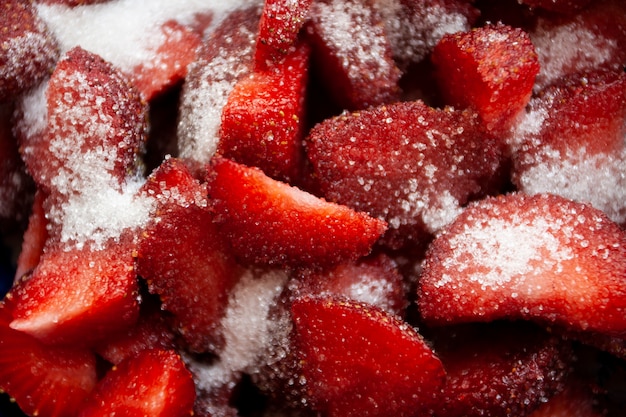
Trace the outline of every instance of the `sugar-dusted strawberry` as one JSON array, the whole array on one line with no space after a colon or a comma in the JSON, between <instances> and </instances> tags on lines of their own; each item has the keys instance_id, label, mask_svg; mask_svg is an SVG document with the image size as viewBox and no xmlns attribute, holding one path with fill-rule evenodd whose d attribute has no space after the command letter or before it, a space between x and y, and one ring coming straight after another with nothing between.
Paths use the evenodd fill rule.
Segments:
<instances>
[{"instance_id":1,"label":"sugar-dusted strawberry","mask_svg":"<svg viewBox=\"0 0 626 417\"><path fill-rule=\"evenodd\" d=\"M507 128L528 103L539 67L537 55L527 33L522 30L501 24L480 27L467 32L460 32L444 36L434 49L431 58L435 64L438 83L441 91L448 104L463 108L468 107L475 109L490 130L498 130Z\"/></svg>"},{"instance_id":2,"label":"sugar-dusted strawberry","mask_svg":"<svg viewBox=\"0 0 626 417\"><path fill-rule=\"evenodd\" d=\"M45 417L75 416L81 403L91 392L97 382L96 359L93 353L79 348L71 347L56 347L44 345L33 337L8 327L11 313L6 311L7 307L4 305L0 307L0 356L0 391L8 393L17 403L22 410L29 415ZM8 299L3 302L13 304Z\"/></svg>"},{"instance_id":3,"label":"sugar-dusted strawberry","mask_svg":"<svg viewBox=\"0 0 626 417\"><path fill-rule=\"evenodd\" d=\"M520 3L526 4L530 6L560 13L571 14L582 9L593 1L589 0L521 0Z\"/></svg>"},{"instance_id":4,"label":"sugar-dusted strawberry","mask_svg":"<svg viewBox=\"0 0 626 417\"><path fill-rule=\"evenodd\" d=\"M57 65L45 90L47 107L39 110L45 113L43 131L31 137L22 138L22 154L29 170L38 184L48 191L66 195L79 194L94 187L106 187L121 188L128 174L136 171L137 155L144 144L147 126L146 119L146 107L139 94L118 70L98 56L78 47L69 51Z\"/></svg>"},{"instance_id":5,"label":"sugar-dusted strawberry","mask_svg":"<svg viewBox=\"0 0 626 417\"><path fill-rule=\"evenodd\" d=\"M434 348L442 362L447 374L446 382L439 399L433 407L435 416L522 416L527 415L565 388L566 376L570 373L575 358L570 345L558 337L551 335L528 323L499 322L486 325L474 325L443 328L432 337Z\"/></svg>"},{"instance_id":6,"label":"sugar-dusted strawberry","mask_svg":"<svg viewBox=\"0 0 626 417\"><path fill-rule=\"evenodd\" d=\"M513 159L514 165L513 180L520 190L530 194L544 192L555 193L574 200L587 202L602 210L613 220L619 223L626 223L626 183L623 175L626 152L624 141L626 134L626 75L623 71L598 70L563 78L560 82L546 88L531 100L529 110L515 130Z\"/></svg>"},{"instance_id":7,"label":"sugar-dusted strawberry","mask_svg":"<svg viewBox=\"0 0 626 417\"><path fill-rule=\"evenodd\" d=\"M97 249L87 246L81 248L65 249L52 248L45 253L30 277L14 288L11 293L15 305L11 327L33 336L47 343L79 345L94 344L130 327L136 322L139 313L138 296L138 287L131 250L125 245L111 241L105 248Z\"/></svg>"},{"instance_id":8,"label":"sugar-dusted strawberry","mask_svg":"<svg viewBox=\"0 0 626 417\"><path fill-rule=\"evenodd\" d=\"M202 42L200 36L189 28L173 20L164 23L161 27L162 35L162 40L149 61L142 62L134 68L131 76L133 81L145 100L150 100L183 80L187 73L187 68L196 56L196 51Z\"/></svg>"},{"instance_id":9,"label":"sugar-dusted strawberry","mask_svg":"<svg viewBox=\"0 0 626 417\"><path fill-rule=\"evenodd\" d=\"M343 297L353 300L374 305L383 310L403 318L408 302L406 295L406 286L395 262L389 257L385 255L378 255L374 257L362 259L356 262L344 263L326 271L306 270L300 271L290 286L292 291L298 294L309 295Z\"/></svg>"},{"instance_id":10,"label":"sugar-dusted strawberry","mask_svg":"<svg viewBox=\"0 0 626 417\"><path fill-rule=\"evenodd\" d=\"M59 50L56 42L43 21L38 17L32 2L24 0L7 0L2 3L0 18L0 101L6 101L32 87L47 76L58 58Z\"/></svg>"},{"instance_id":11,"label":"sugar-dusted strawberry","mask_svg":"<svg viewBox=\"0 0 626 417\"><path fill-rule=\"evenodd\" d=\"M326 201L285 183L269 178L257 168L249 167L221 158L216 158L208 174L209 194L218 226L227 237L238 257L248 263L290 266L326 266L349 260L354 260L370 252L372 246L386 229L385 222L355 211L347 207Z\"/></svg>"},{"instance_id":12,"label":"sugar-dusted strawberry","mask_svg":"<svg viewBox=\"0 0 626 417\"><path fill-rule=\"evenodd\" d=\"M259 31L257 39L254 60L256 69L263 71L269 68L274 64L281 61L295 50L298 36L307 18L309 8L312 2L311 0L300 0L296 1L286 0L269 0L264 2L263 10L259 24Z\"/></svg>"},{"instance_id":13,"label":"sugar-dusted strawberry","mask_svg":"<svg viewBox=\"0 0 626 417\"><path fill-rule=\"evenodd\" d=\"M183 88L179 113L178 137L179 157L203 163L208 163L218 146L223 107L227 104L230 94L239 80L249 75L254 67L253 59L260 12L259 8L253 7L232 12L202 45L194 62L190 64Z\"/></svg>"},{"instance_id":14,"label":"sugar-dusted strawberry","mask_svg":"<svg viewBox=\"0 0 626 417\"><path fill-rule=\"evenodd\" d=\"M144 191L158 201L154 218L144 230L137 251L137 273L147 281L149 290L160 297L163 309L174 314L174 326L181 334L192 350L200 352L209 350L214 351L221 345L220 321L223 316L230 291L236 283L241 273L225 240L216 229L206 196L206 188L194 179L189 171L180 160L171 158L165 161L149 178Z\"/></svg>"},{"instance_id":15,"label":"sugar-dusted strawberry","mask_svg":"<svg viewBox=\"0 0 626 417\"><path fill-rule=\"evenodd\" d=\"M575 380L568 382L564 390L552 397L548 401L533 412L529 417L599 417L609 415L600 408L597 408L597 400L594 396L591 388L587 386L580 381Z\"/></svg>"},{"instance_id":16,"label":"sugar-dusted strawberry","mask_svg":"<svg viewBox=\"0 0 626 417\"><path fill-rule=\"evenodd\" d=\"M432 108L419 101L394 104L340 116L323 121L311 130L307 139L308 153L325 198L385 220L391 225L387 239L390 245L399 246L409 241L418 241L426 232L435 232L453 219L471 197L489 192L500 165L501 147L493 137L482 132L478 116L474 112Z\"/></svg>"},{"instance_id":17,"label":"sugar-dusted strawberry","mask_svg":"<svg viewBox=\"0 0 626 417\"><path fill-rule=\"evenodd\" d=\"M440 361L413 328L374 307L354 302L338 301L331 298L306 298L295 299L292 306L296 348L300 357L301 375L306 381L306 391L313 408L329 416L412 416L430 408L443 384L445 372Z\"/></svg>"},{"instance_id":18,"label":"sugar-dusted strawberry","mask_svg":"<svg viewBox=\"0 0 626 417\"><path fill-rule=\"evenodd\" d=\"M38 264L42 255L49 236L47 228L48 222L45 217L46 215L44 207L46 196L43 191L39 190L35 194L29 219L28 226L23 235L20 253L17 262L15 277L19 278L33 271Z\"/></svg>"},{"instance_id":19,"label":"sugar-dusted strawberry","mask_svg":"<svg viewBox=\"0 0 626 417\"><path fill-rule=\"evenodd\" d=\"M540 70L536 80L536 88L540 89L556 81L564 75L590 71L602 67L607 67L617 71L621 71L626 60L626 50L622 46L626 41L626 10L624 2L618 0L592 1L588 7L575 14L557 17L551 15L539 18L535 27L530 30L530 36L539 58Z\"/></svg>"},{"instance_id":20,"label":"sugar-dusted strawberry","mask_svg":"<svg viewBox=\"0 0 626 417\"><path fill-rule=\"evenodd\" d=\"M192 377L177 353L172 350L148 349L140 352L136 355L128 358L110 370L98 384L94 391L78 414L79 417L119 416L123 417L140 416L163 417L182 417L194 415L192 411L195 398L195 390Z\"/></svg>"},{"instance_id":21,"label":"sugar-dusted strawberry","mask_svg":"<svg viewBox=\"0 0 626 417\"><path fill-rule=\"evenodd\" d=\"M312 3L310 10L310 23L307 29L308 38L313 46L313 59L316 70L325 81L328 92L341 107L352 109L360 109L397 100L400 92L398 84L401 73L393 61L390 46L377 11L370 3L351 0L329 0Z\"/></svg>"},{"instance_id":22,"label":"sugar-dusted strawberry","mask_svg":"<svg viewBox=\"0 0 626 417\"><path fill-rule=\"evenodd\" d=\"M594 332L617 337L626 337L626 317L623 313L626 306L626 237L624 231L598 210L586 205L548 194L531 196L515 193L495 198L488 198L470 206L431 244L419 283L418 302L421 314L426 322L436 324L523 318L574 331Z\"/></svg>"},{"instance_id":23,"label":"sugar-dusted strawberry","mask_svg":"<svg viewBox=\"0 0 626 417\"><path fill-rule=\"evenodd\" d=\"M265 71L256 71L238 81L230 95L223 109L218 152L224 156L243 164L260 167L268 176L292 182L300 177L303 153L302 142L304 138L305 116L305 95L308 76L309 48L305 45L300 45L296 50L284 56L282 62L277 62Z\"/></svg>"}]
</instances>

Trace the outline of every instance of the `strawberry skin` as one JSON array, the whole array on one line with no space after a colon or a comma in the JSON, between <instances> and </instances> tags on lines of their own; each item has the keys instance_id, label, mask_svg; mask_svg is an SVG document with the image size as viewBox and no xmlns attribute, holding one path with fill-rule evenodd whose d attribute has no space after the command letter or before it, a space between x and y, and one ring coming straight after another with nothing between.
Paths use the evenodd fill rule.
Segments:
<instances>
[{"instance_id":1,"label":"strawberry skin","mask_svg":"<svg viewBox=\"0 0 626 417\"><path fill-rule=\"evenodd\" d=\"M99 383L79 413L78 417L98 417L102 416L131 417L182 417L194 415L192 411L195 398L195 389L191 374L186 368L179 355L175 351L169 350L150 349L142 351L135 356L130 357L111 369Z\"/></svg>"},{"instance_id":2,"label":"strawberry skin","mask_svg":"<svg viewBox=\"0 0 626 417\"><path fill-rule=\"evenodd\" d=\"M386 229L386 224L382 221L354 211L344 206L328 202L282 182L269 178L257 168L245 166L223 158L215 158L208 175L209 193L219 228L225 233L237 256L248 263L290 266L327 266L346 260L354 260L368 253L375 242Z\"/></svg>"},{"instance_id":3,"label":"strawberry skin","mask_svg":"<svg viewBox=\"0 0 626 417\"><path fill-rule=\"evenodd\" d=\"M297 351L300 355L301 374L306 380L306 390L314 408L331 417L346 416L413 416L427 410L441 388L444 380L444 370L440 361L417 333L406 324L374 307L354 302L335 300L331 298L304 298L294 300L292 307Z\"/></svg>"},{"instance_id":4,"label":"strawberry skin","mask_svg":"<svg viewBox=\"0 0 626 417\"><path fill-rule=\"evenodd\" d=\"M524 318L574 331L594 332L619 337L626 337L626 236L623 230L597 209L553 195L538 195L510 194L494 198L489 198L472 205L431 244L419 284L418 301L421 313L427 323L437 324Z\"/></svg>"}]
</instances>

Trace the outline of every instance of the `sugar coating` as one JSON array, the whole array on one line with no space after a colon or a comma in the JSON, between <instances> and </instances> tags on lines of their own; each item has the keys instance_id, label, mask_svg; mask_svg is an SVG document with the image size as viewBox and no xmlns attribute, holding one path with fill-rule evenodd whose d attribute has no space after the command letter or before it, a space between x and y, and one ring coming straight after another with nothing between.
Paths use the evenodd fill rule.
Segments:
<instances>
[{"instance_id":1,"label":"sugar coating","mask_svg":"<svg viewBox=\"0 0 626 417\"><path fill-rule=\"evenodd\" d=\"M129 73L137 66L152 60L158 47L164 42L166 34L160 29L165 22L173 20L185 25L191 25L199 14L211 14L213 18L209 31L231 11L259 2L255 0L232 0L228 1L210 0L112 0L104 3L74 7L41 3L36 5L38 15L48 26L58 41L62 52L67 51L78 44L84 49L97 54L103 58Z\"/></svg>"}]
</instances>

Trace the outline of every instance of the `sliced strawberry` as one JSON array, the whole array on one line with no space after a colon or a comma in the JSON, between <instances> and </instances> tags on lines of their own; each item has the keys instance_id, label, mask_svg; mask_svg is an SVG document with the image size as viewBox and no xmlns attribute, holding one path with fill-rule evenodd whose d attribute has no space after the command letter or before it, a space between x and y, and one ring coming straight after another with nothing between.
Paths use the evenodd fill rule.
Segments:
<instances>
[{"instance_id":1,"label":"sliced strawberry","mask_svg":"<svg viewBox=\"0 0 626 417\"><path fill-rule=\"evenodd\" d=\"M254 67L253 57L260 13L260 9L254 7L235 11L228 16L203 43L194 62L190 64L183 88L179 113L178 137L179 157L202 163L208 163L218 146L222 112L237 81L249 75Z\"/></svg>"},{"instance_id":2,"label":"sliced strawberry","mask_svg":"<svg viewBox=\"0 0 626 417\"><path fill-rule=\"evenodd\" d=\"M359 109L394 101L400 97L398 84L401 73L393 61L390 45L382 26L380 16L370 3L351 0L329 0L312 3L310 11L310 24L307 29L308 38L313 46L313 54L315 67L325 81L326 87L338 104L344 108Z\"/></svg>"},{"instance_id":3,"label":"sliced strawberry","mask_svg":"<svg viewBox=\"0 0 626 417\"><path fill-rule=\"evenodd\" d=\"M312 163L324 196L329 200L386 220L391 227L386 239L391 246L399 246L411 241L419 241L427 232L435 232L453 219L470 198L491 191L500 165L501 147L493 137L482 132L478 117L473 112L431 108L420 101L395 104L339 116L320 123L310 131L308 139L308 156Z\"/></svg>"},{"instance_id":4,"label":"sliced strawberry","mask_svg":"<svg viewBox=\"0 0 626 417\"><path fill-rule=\"evenodd\" d=\"M349 260L354 260L368 253L375 242L386 229L386 223L340 205L328 202L289 185L269 178L258 169L241 165L226 159L219 158L214 160L209 176L209 194L219 228L225 233L237 256L248 263L290 266L326 266Z\"/></svg>"},{"instance_id":5,"label":"sliced strawberry","mask_svg":"<svg viewBox=\"0 0 626 417\"><path fill-rule=\"evenodd\" d=\"M78 348L45 346L31 336L8 327L6 320L0 318L0 390L9 394L18 404L23 411L29 415L45 417L59 417L76 415L81 402L87 397L96 385L96 359L92 352ZM1 311L7 307L0 307Z\"/></svg>"},{"instance_id":6,"label":"sliced strawberry","mask_svg":"<svg viewBox=\"0 0 626 417\"><path fill-rule=\"evenodd\" d=\"M422 316L429 323L437 324L477 321L483 322L503 318L513 319L522 318L575 331L595 332L618 337L626 337L626 318L623 313L626 306L626 236L617 224L613 223L600 210L553 195L537 195L511 194L494 198L488 198L470 206L431 245L419 283L418 302Z\"/></svg>"},{"instance_id":7,"label":"sliced strawberry","mask_svg":"<svg viewBox=\"0 0 626 417\"><path fill-rule=\"evenodd\" d=\"M38 264L43 253L45 245L48 240L48 232L47 228L48 222L45 216L44 204L46 197L44 191L38 190L35 195L32 210L29 219L28 227L24 233L20 252L17 263L17 267L15 277L19 278L33 271Z\"/></svg>"},{"instance_id":8,"label":"sliced strawberry","mask_svg":"<svg viewBox=\"0 0 626 417\"><path fill-rule=\"evenodd\" d=\"M600 417L608 414L596 409L596 400L590 388L578 381L568 383L563 391L551 398L544 404L528 416L531 417Z\"/></svg>"},{"instance_id":9,"label":"sliced strawberry","mask_svg":"<svg viewBox=\"0 0 626 417\"><path fill-rule=\"evenodd\" d=\"M303 152L302 145L305 123L305 95L308 75L309 47L302 45L291 54L284 56L283 61L275 64L265 72L255 72L237 82L223 110L218 152L224 156L243 164L259 167L269 176L290 182L300 177Z\"/></svg>"},{"instance_id":10,"label":"sliced strawberry","mask_svg":"<svg viewBox=\"0 0 626 417\"><path fill-rule=\"evenodd\" d=\"M32 87L47 76L58 58L59 51L56 42L41 19L37 15L32 2L23 0L4 0L2 6L2 12L0 16L0 65L0 101L6 101Z\"/></svg>"},{"instance_id":11,"label":"sliced strawberry","mask_svg":"<svg viewBox=\"0 0 626 417\"><path fill-rule=\"evenodd\" d=\"M344 297L352 300L374 305L383 310L400 317L404 317L408 302L406 295L406 286L395 262L386 255L379 255L375 257L363 259L353 263L345 263L327 271L301 270L291 286L292 291L298 294L331 297Z\"/></svg>"},{"instance_id":12,"label":"sliced strawberry","mask_svg":"<svg viewBox=\"0 0 626 417\"><path fill-rule=\"evenodd\" d=\"M15 305L11 327L29 334L47 343L81 345L92 344L105 339L116 332L125 330L135 323L139 314L138 297L138 286L131 251L128 246L111 242L106 248L97 250L87 246L81 249L49 250L42 257L29 279L11 290Z\"/></svg>"},{"instance_id":13,"label":"sliced strawberry","mask_svg":"<svg viewBox=\"0 0 626 417\"><path fill-rule=\"evenodd\" d=\"M256 69L262 71L269 69L276 63L281 61L295 50L299 33L305 23L312 0L300 0L296 1L288 0L269 0L264 2L264 6L259 25L259 30L254 59Z\"/></svg>"},{"instance_id":14,"label":"sliced strawberry","mask_svg":"<svg viewBox=\"0 0 626 417\"><path fill-rule=\"evenodd\" d=\"M180 357L175 351L151 349L142 351L135 356L127 359L110 370L100 382L79 413L80 417L116 416L125 417L143 416L160 417L181 417L193 415L192 411L195 398L195 389L191 374L185 367Z\"/></svg>"},{"instance_id":15,"label":"sliced strawberry","mask_svg":"<svg viewBox=\"0 0 626 417\"><path fill-rule=\"evenodd\" d=\"M207 199L205 187L196 181L180 160L168 159L151 175L145 187L147 193L158 201L155 218L145 229L137 250L137 272L147 281L150 292L158 294L162 302L162 308L173 313L175 326L194 352L215 351L221 343L220 322L227 304L230 291L236 283L241 273L229 251L228 244L216 229Z\"/></svg>"},{"instance_id":16,"label":"sliced strawberry","mask_svg":"<svg viewBox=\"0 0 626 417\"><path fill-rule=\"evenodd\" d=\"M183 80L187 73L187 68L196 56L196 51L202 42L200 36L189 28L173 20L165 23L161 26L162 38L160 43L149 62L144 62L133 69L132 75L133 81L145 100L152 100L156 95L161 94L169 88Z\"/></svg>"},{"instance_id":17,"label":"sliced strawberry","mask_svg":"<svg viewBox=\"0 0 626 417\"><path fill-rule=\"evenodd\" d=\"M47 190L64 195L83 193L95 187L109 187L120 188L129 172L137 172L137 154L144 144L147 125L146 118L147 110L138 93L119 71L96 55L77 47L69 51L56 67L49 82L46 93L47 107L47 127L42 134L26 140L22 145L22 154L29 170L36 182Z\"/></svg>"},{"instance_id":18,"label":"sliced strawberry","mask_svg":"<svg viewBox=\"0 0 626 417\"><path fill-rule=\"evenodd\" d=\"M521 191L531 194L546 192L557 194L574 200L587 202L602 210L613 220L619 223L626 223L626 183L622 174L626 156L624 141L626 134L626 75L623 71L599 70L593 72L566 77L560 82L542 90L538 96L532 99L529 110L514 133L514 147L513 160L514 164L513 181Z\"/></svg>"},{"instance_id":19,"label":"sliced strawberry","mask_svg":"<svg viewBox=\"0 0 626 417\"><path fill-rule=\"evenodd\" d=\"M531 29L530 36L538 55L541 68L536 81L538 90L556 81L564 75L590 71L602 67L607 67L617 71L621 71L626 60L626 50L622 46L626 41L626 9L623 1L619 0L593 1L589 6L578 13L572 15L556 17L551 15L539 19L535 28Z\"/></svg>"},{"instance_id":20,"label":"sliced strawberry","mask_svg":"<svg viewBox=\"0 0 626 417\"><path fill-rule=\"evenodd\" d=\"M571 346L559 338L548 334L535 326L524 323L501 322L488 325L445 328L433 337L435 349L443 364L447 374L446 383L442 393L434 407L434 415L451 417L456 416L484 416L527 415L563 389L566 377L570 372L574 358Z\"/></svg>"},{"instance_id":21,"label":"sliced strawberry","mask_svg":"<svg viewBox=\"0 0 626 417\"><path fill-rule=\"evenodd\" d=\"M466 32L461 32L444 36L434 49L431 59L435 64L437 77L440 88L448 104L463 108L468 107L475 109L490 130L502 130L510 126L515 117L523 110L528 103L539 67L538 59L533 46L527 33L520 29L516 29L502 24L485 26Z\"/></svg>"},{"instance_id":22,"label":"sliced strawberry","mask_svg":"<svg viewBox=\"0 0 626 417\"><path fill-rule=\"evenodd\" d=\"M430 408L443 384L444 372L441 362L413 328L376 308L354 302L335 301L331 298L302 298L294 301L292 307L296 344L302 370L302 377L306 379L306 389L313 408L331 417L351 415L372 416L412 416Z\"/></svg>"}]
</instances>

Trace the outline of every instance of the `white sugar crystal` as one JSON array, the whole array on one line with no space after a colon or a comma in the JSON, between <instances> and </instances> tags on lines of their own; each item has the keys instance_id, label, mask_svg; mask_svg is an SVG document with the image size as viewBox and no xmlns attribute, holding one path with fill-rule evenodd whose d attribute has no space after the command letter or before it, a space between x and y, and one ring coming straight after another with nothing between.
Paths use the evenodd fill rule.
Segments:
<instances>
[{"instance_id":1,"label":"white sugar crystal","mask_svg":"<svg viewBox=\"0 0 626 417\"><path fill-rule=\"evenodd\" d=\"M161 28L164 23L173 20L183 24L192 24L197 14L213 14L211 29L217 24L231 11L258 3L258 0L231 0L227 1L213 0L113 0L99 4L73 7L61 5L49 5L41 2L37 6L38 14L58 40L62 53L78 45L84 49L97 54L126 72L130 72L137 66L149 61L154 57L156 48L163 42L164 36Z\"/></svg>"},{"instance_id":2,"label":"white sugar crystal","mask_svg":"<svg viewBox=\"0 0 626 417\"><path fill-rule=\"evenodd\" d=\"M391 304L391 298L394 292L394 285L390 282L379 277L364 277L358 282L354 283L349 287L347 296L351 299L361 302L377 306L386 311L393 312L393 307Z\"/></svg>"},{"instance_id":3,"label":"white sugar crystal","mask_svg":"<svg viewBox=\"0 0 626 417\"><path fill-rule=\"evenodd\" d=\"M195 376L197 388L202 391L211 392L233 382L237 375L259 366L259 360L270 350L275 339L277 330L273 321L269 316L270 309L276 303L276 299L282 292L287 280L287 273L280 271L267 272L259 276L249 270L241 279L232 292L222 325L225 339L225 346L216 362L207 366L193 362L189 364Z\"/></svg>"},{"instance_id":4,"label":"white sugar crystal","mask_svg":"<svg viewBox=\"0 0 626 417\"><path fill-rule=\"evenodd\" d=\"M47 126L48 121L47 114L47 108L46 93L49 85L46 80L22 96L18 99L17 106L22 117L18 118L16 128L23 137L32 138L43 133Z\"/></svg>"},{"instance_id":5,"label":"white sugar crystal","mask_svg":"<svg viewBox=\"0 0 626 417\"><path fill-rule=\"evenodd\" d=\"M4 61L0 67L0 79L5 80L17 80L21 89L29 87L28 83L43 69L47 68L52 60L56 53L52 43L46 35L39 32L28 31L18 37L13 37L3 41L0 45L2 48Z\"/></svg>"}]
</instances>

